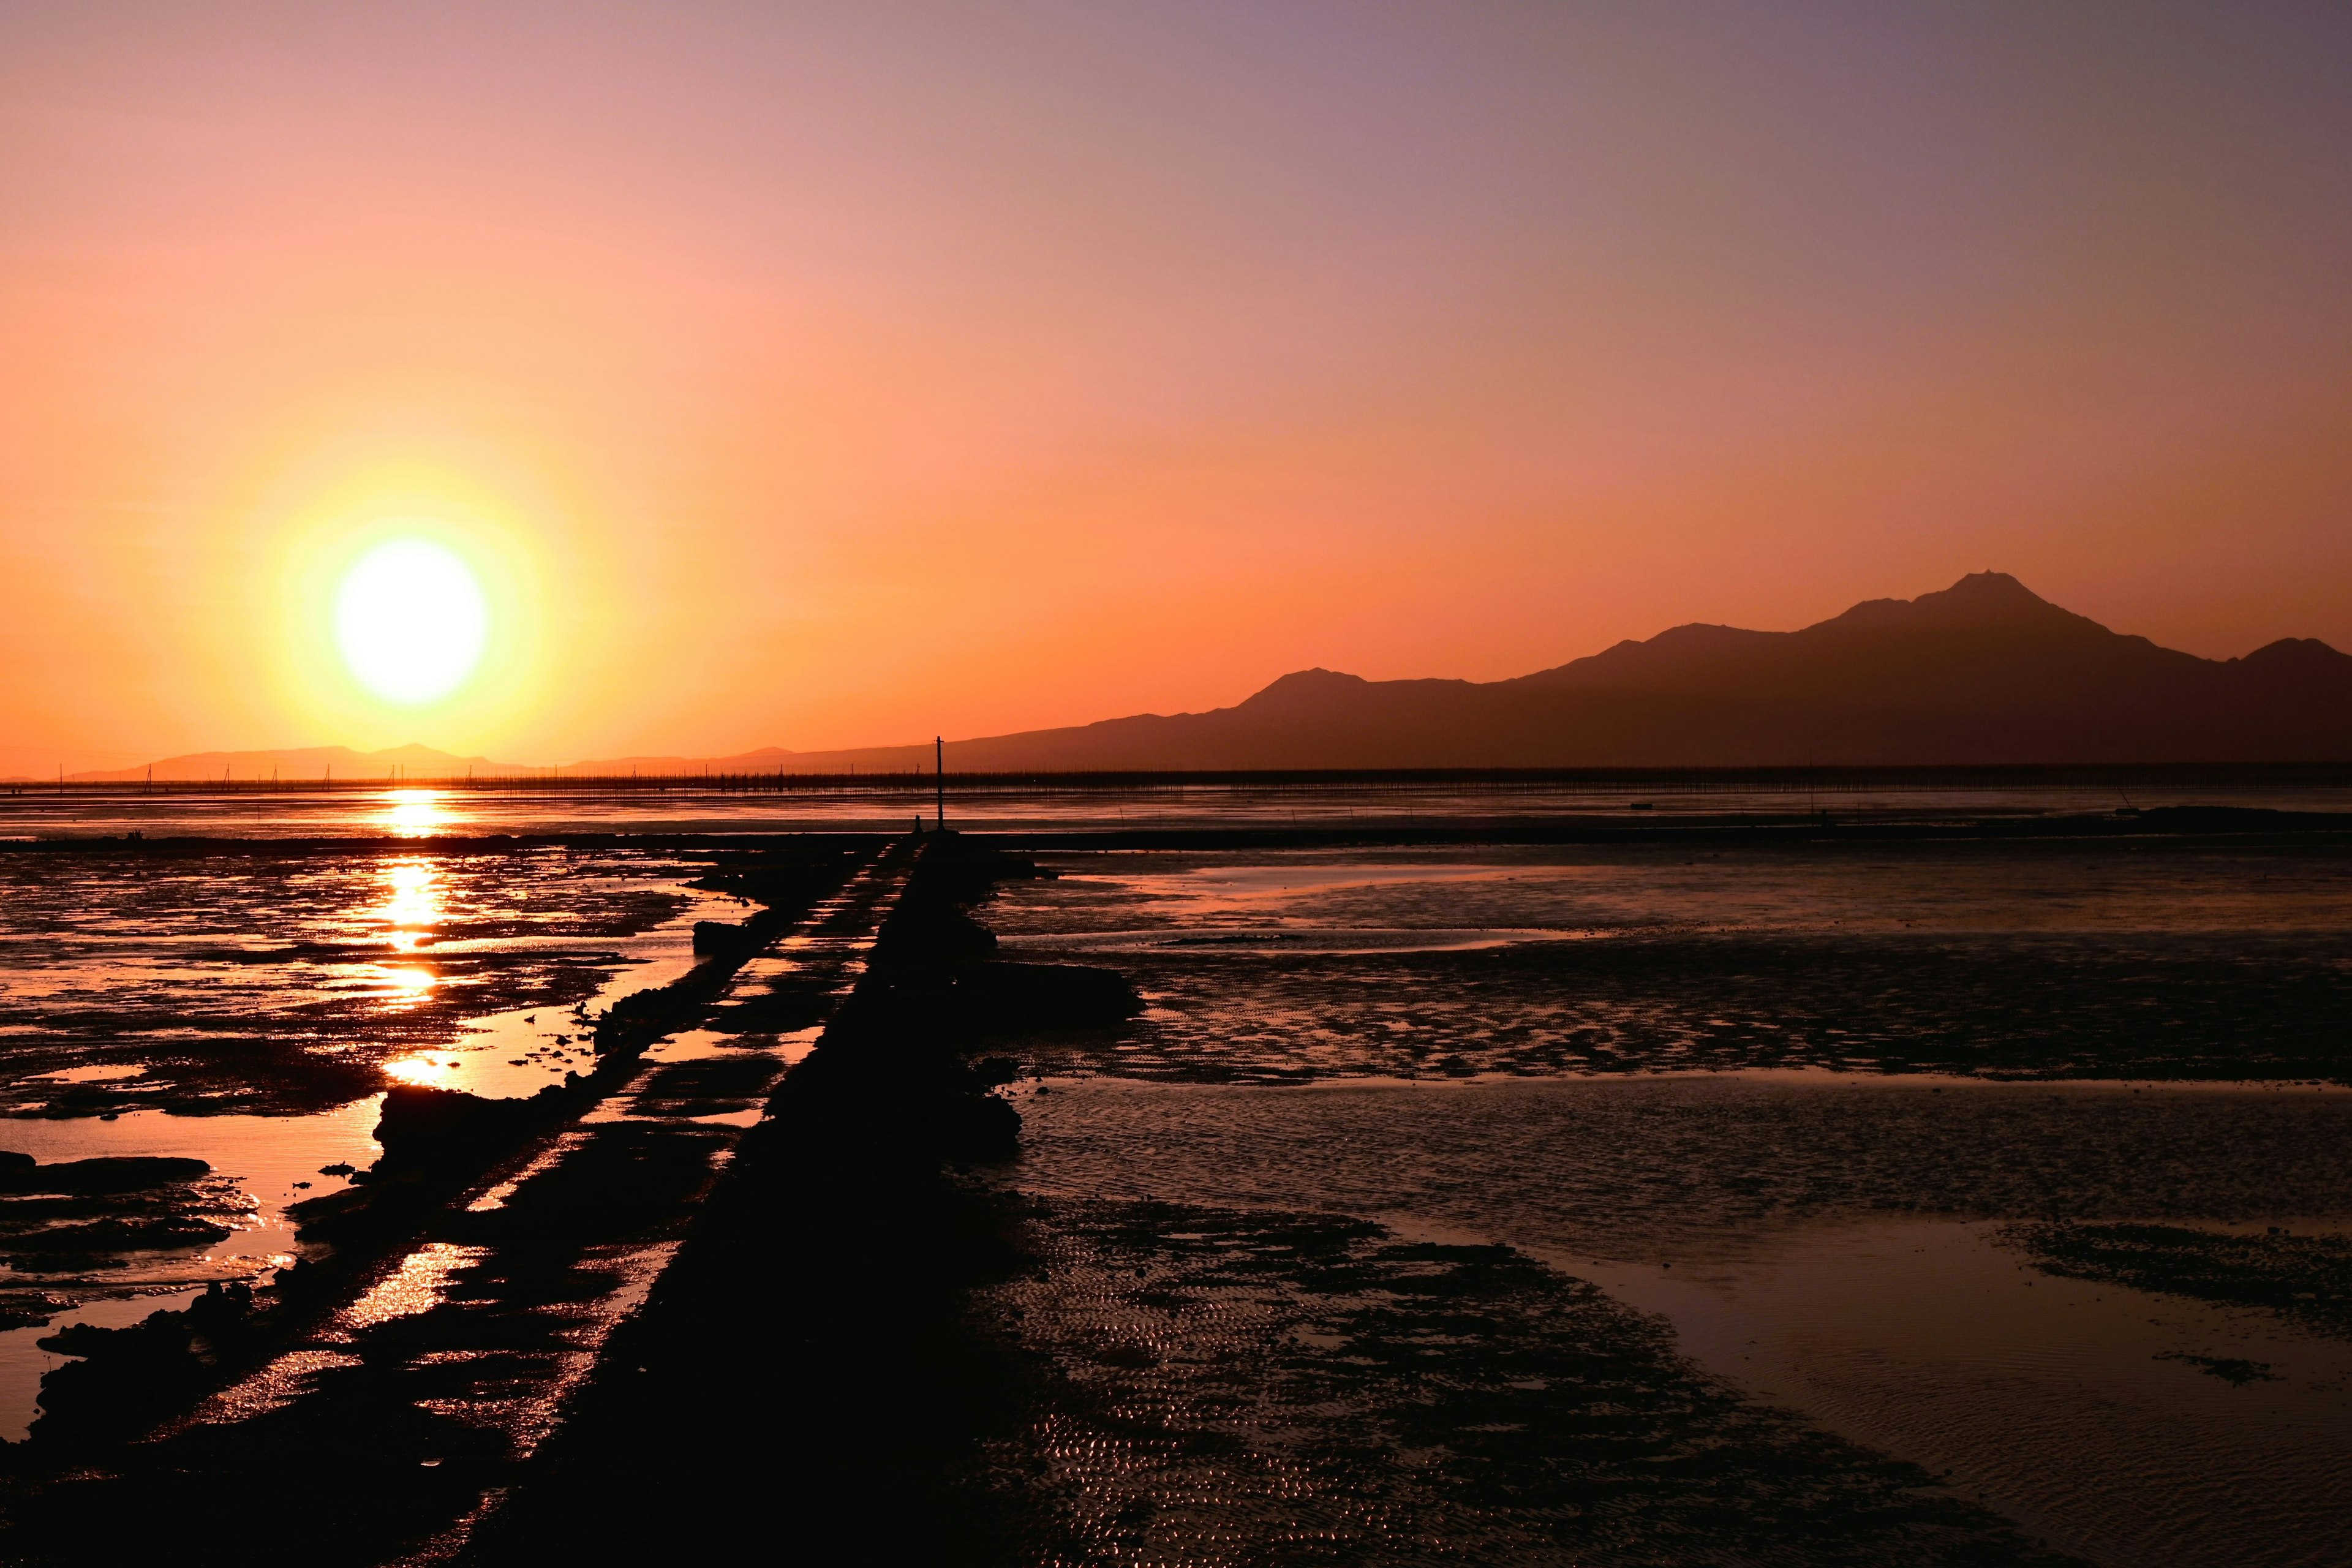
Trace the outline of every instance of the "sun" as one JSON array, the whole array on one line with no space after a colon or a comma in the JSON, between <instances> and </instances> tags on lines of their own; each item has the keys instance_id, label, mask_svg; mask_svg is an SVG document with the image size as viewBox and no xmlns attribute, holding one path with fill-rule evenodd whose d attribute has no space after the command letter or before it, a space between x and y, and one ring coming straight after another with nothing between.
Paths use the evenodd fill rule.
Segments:
<instances>
[{"instance_id":1,"label":"sun","mask_svg":"<svg viewBox=\"0 0 2352 1568\"><path fill-rule=\"evenodd\" d=\"M474 573L454 552L429 540L402 539L381 543L361 557L343 576L334 601L334 637L348 668L359 683L382 700L405 705L427 703L456 690L478 666L489 637L488 601Z\"/></svg>"}]
</instances>

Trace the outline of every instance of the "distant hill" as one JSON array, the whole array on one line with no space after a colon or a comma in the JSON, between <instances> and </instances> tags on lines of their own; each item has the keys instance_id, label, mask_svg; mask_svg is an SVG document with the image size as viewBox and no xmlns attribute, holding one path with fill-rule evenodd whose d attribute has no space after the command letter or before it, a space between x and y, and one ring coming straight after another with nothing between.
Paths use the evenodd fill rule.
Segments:
<instances>
[{"instance_id":1,"label":"distant hill","mask_svg":"<svg viewBox=\"0 0 2352 1568\"><path fill-rule=\"evenodd\" d=\"M463 776L470 770L483 776L547 772L475 757L462 757L415 744L364 753L339 746L268 751L212 752L175 756L129 769L68 773L68 782L139 782L152 777L155 782L251 781L280 776L287 780L348 779L387 780L401 776L441 778Z\"/></svg>"},{"instance_id":2,"label":"distant hill","mask_svg":"<svg viewBox=\"0 0 2352 1568\"><path fill-rule=\"evenodd\" d=\"M2212 661L2116 632L2038 597L2012 576L1988 571L1914 600L1869 600L1828 621L1784 634L1694 623L1529 676L1487 683L1442 679L1374 681L1319 668L1286 675L1236 706L1197 714L1153 715L949 743L949 766L962 771L1181 769L1987 764L2054 763L2336 762L2352 760L2352 658L2316 640L2284 638L2234 660ZM928 766L929 746L792 754L779 764L799 771Z\"/></svg>"},{"instance_id":3,"label":"distant hill","mask_svg":"<svg viewBox=\"0 0 2352 1568\"><path fill-rule=\"evenodd\" d=\"M1694 623L1521 678L1485 683L1449 679L1376 681L1319 668L1286 675L1236 706L1198 713L1139 716L948 743L953 771L1158 771L1340 768L1896 765L2352 762L2352 658L2314 639L2280 639L2237 659L2212 661L2111 630L2040 598L2009 574L1986 572L1913 600L1870 600L1822 623L1784 634ZM415 778L547 772L412 746L364 754L340 748L182 756L155 763L155 779L265 778L273 765L290 777L383 777L402 767ZM563 771L600 774L929 769L928 743L803 753L772 747L722 758L643 756L568 763ZM135 781L144 769L68 776Z\"/></svg>"}]
</instances>

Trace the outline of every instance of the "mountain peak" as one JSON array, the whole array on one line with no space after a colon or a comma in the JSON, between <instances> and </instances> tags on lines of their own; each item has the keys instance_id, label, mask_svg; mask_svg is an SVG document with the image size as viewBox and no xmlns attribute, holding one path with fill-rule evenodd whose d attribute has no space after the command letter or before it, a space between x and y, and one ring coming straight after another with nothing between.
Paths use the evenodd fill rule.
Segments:
<instances>
[{"instance_id":1,"label":"mountain peak","mask_svg":"<svg viewBox=\"0 0 2352 1568\"><path fill-rule=\"evenodd\" d=\"M1874 634L1898 634L1921 628L1946 631L2039 630L2062 633L2114 635L2102 626L2042 598L2008 573L1987 571L1965 575L1947 589L1927 593L1911 600L1876 599L1857 604L1843 614L1796 634L1801 637L1824 635L1838 637L1859 631Z\"/></svg>"},{"instance_id":2,"label":"mountain peak","mask_svg":"<svg viewBox=\"0 0 2352 1568\"><path fill-rule=\"evenodd\" d=\"M1989 570L1965 575L1948 589L1922 595L1914 604L1930 600L1948 600L1957 603L2048 605L2049 602L2031 591L2020 580L2006 573Z\"/></svg>"},{"instance_id":3,"label":"mountain peak","mask_svg":"<svg viewBox=\"0 0 2352 1568\"><path fill-rule=\"evenodd\" d=\"M2352 665L2352 658L2319 639L2289 637L2269 643L2230 663L2273 672L2316 673L2339 671Z\"/></svg>"},{"instance_id":4,"label":"mountain peak","mask_svg":"<svg viewBox=\"0 0 2352 1568\"><path fill-rule=\"evenodd\" d=\"M1318 667L1283 675L1244 700L1241 707L1266 704L1281 704L1326 699L1342 692L1350 692L1369 685L1364 678Z\"/></svg>"}]
</instances>

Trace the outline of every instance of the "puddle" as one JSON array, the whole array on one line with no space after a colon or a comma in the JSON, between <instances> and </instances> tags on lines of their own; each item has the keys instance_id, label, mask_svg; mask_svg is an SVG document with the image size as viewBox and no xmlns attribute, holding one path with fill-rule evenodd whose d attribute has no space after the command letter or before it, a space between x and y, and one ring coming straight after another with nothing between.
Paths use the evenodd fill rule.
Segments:
<instances>
[{"instance_id":1,"label":"puddle","mask_svg":"<svg viewBox=\"0 0 2352 1568\"><path fill-rule=\"evenodd\" d=\"M215 1176L233 1180L259 1204L248 1225L207 1251L207 1257L258 1263L294 1251L293 1232L283 1213L289 1204L341 1187L342 1177L320 1174L320 1167L336 1164L367 1168L382 1152L373 1135L383 1104L380 1094L327 1111L296 1118L237 1115L188 1117L153 1111L129 1112L112 1120L0 1119L0 1148L32 1155L42 1163L105 1156L179 1156L205 1160Z\"/></svg>"},{"instance_id":2,"label":"puddle","mask_svg":"<svg viewBox=\"0 0 2352 1568\"><path fill-rule=\"evenodd\" d=\"M299 1117L229 1116L184 1117L151 1111L127 1113L113 1121L16 1119L0 1120L0 1146L47 1163L110 1156L176 1156L204 1159L257 1203L242 1227L205 1250L93 1258L92 1287L6 1271L0 1280L70 1298L93 1289L120 1290L158 1272L184 1279L261 1275L296 1255L295 1236L284 1211L296 1201L340 1188L344 1179L320 1173L325 1165L370 1166L382 1152L372 1133L380 1115L380 1095L329 1111ZM109 1328L126 1326L156 1310L178 1308L199 1292L200 1288L91 1299L42 1325L0 1331L0 1439L21 1440L37 1415L40 1378L67 1358L39 1349L37 1341L78 1321Z\"/></svg>"},{"instance_id":3,"label":"puddle","mask_svg":"<svg viewBox=\"0 0 2352 1568\"><path fill-rule=\"evenodd\" d=\"M360 1332L396 1318L418 1315L439 1305L454 1275L488 1257L488 1248L430 1241L402 1258L398 1265L357 1300L335 1314L333 1323L320 1336L324 1342L348 1343Z\"/></svg>"},{"instance_id":4,"label":"puddle","mask_svg":"<svg viewBox=\"0 0 2352 1568\"><path fill-rule=\"evenodd\" d=\"M585 1073L593 1068L593 1018L624 995L665 985L690 971L698 960L692 948L692 929L697 921L738 921L750 908L733 896L683 889L687 902L674 916L641 934L613 940L612 947L633 963L614 972L587 999L570 1009L550 1005L511 1009L467 1020L457 1041L387 1062L384 1071L405 1083L458 1090L485 1098L528 1098L572 1071Z\"/></svg>"},{"instance_id":5,"label":"puddle","mask_svg":"<svg viewBox=\"0 0 2352 1568\"><path fill-rule=\"evenodd\" d=\"M28 1076L28 1081L71 1083L120 1081L144 1076L146 1068L141 1066L100 1066L93 1065L55 1070Z\"/></svg>"},{"instance_id":6,"label":"puddle","mask_svg":"<svg viewBox=\"0 0 2352 1568\"><path fill-rule=\"evenodd\" d=\"M528 1098L551 1083L560 1083L567 1071L589 1072L594 1063L592 1021L568 1010L544 1006L509 1011L467 1022L462 1037L451 1047L423 1051L386 1063L385 1072L402 1081L425 1087L455 1089L484 1098ZM593 1002L604 1005L635 988L636 972L625 972L598 992Z\"/></svg>"},{"instance_id":7,"label":"puddle","mask_svg":"<svg viewBox=\"0 0 2352 1568\"><path fill-rule=\"evenodd\" d=\"M1918 1220L1797 1234L1765 1259L1664 1267L1603 1263L1530 1247L1534 1255L1673 1323L1682 1350L1711 1371L1765 1401L1801 1410L1847 1436L1918 1464L2064 1549L2099 1560L2188 1567L2342 1562L2332 1544L2352 1540L2352 1501L2341 1481L2352 1461L2352 1345L2300 1333L2264 1315L2043 1274L1978 1224ZM2269 1375L2238 1384L2203 1367L2243 1361Z\"/></svg>"},{"instance_id":8,"label":"puddle","mask_svg":"<svg viewBox=\"0 0 2352 1568\"><path fill-rule=\"evenodd\" d=\"M725 1056L761 1043L743 1037L703 1028L680 1031L664 1038L646 1049L645 1055L648 1059L667 1063Z\"/></svg>"},{"instance_id":9,"label":"puddle","mask_svg":"<svg viewBox=\"0 0 2352 1568\"><path fill-rule=\"evenodd\" d=\"M183 1308L203 1292L202 1287L88 1302L52 1320L48 1325L0 1331L0 1441L22 1442L39 1412L37 1402L41 1377L70 1358L40 1349L36 1341L78 1323L110 1329L131 1326L154 1311Z\"/></svg>"}]
</instances>

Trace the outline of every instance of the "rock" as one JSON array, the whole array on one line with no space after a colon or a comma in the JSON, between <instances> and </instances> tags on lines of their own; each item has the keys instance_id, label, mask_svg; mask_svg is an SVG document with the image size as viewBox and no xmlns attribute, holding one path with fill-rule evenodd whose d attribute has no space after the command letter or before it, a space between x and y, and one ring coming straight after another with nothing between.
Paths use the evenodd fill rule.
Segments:
<instances>
[{"instance_id":1,"label":"rock","mask_svg":"<svg viewBox=\"0 0 2352 1568\"><path fill-rule=\"evenodd\" d=\"M730 922L697 921L693 928L692 949L698 956L732 956L751 952L758 946L759 937L743 925Z\"/></svg>"},{"instance_id":2,"label":"rock","mask_svg":"<svg viewBox=\"0 0 2352 1568\"><path fill-rule=\"evenodd\" d=\"M414 1086L395 1086L386 1092L374 1135L388 1150L400 1146L449 1143L462 1139L494 1111L490 1102L460 1091Z\"/></svg>"},{"instance_id":3,"label":"rock","mask_svg":"<svg viewBox=\"0 0 2352 1568\"><path fill-rule=\"evenodd\" d=\"M26 1236L19 1245L36 1254L55 1254L161 1250L208 1246L232 1234L228 1226L183 1215L149 1220L105 1219L84 1225L56 1227Z\"/></svg>"}]
</instances>

